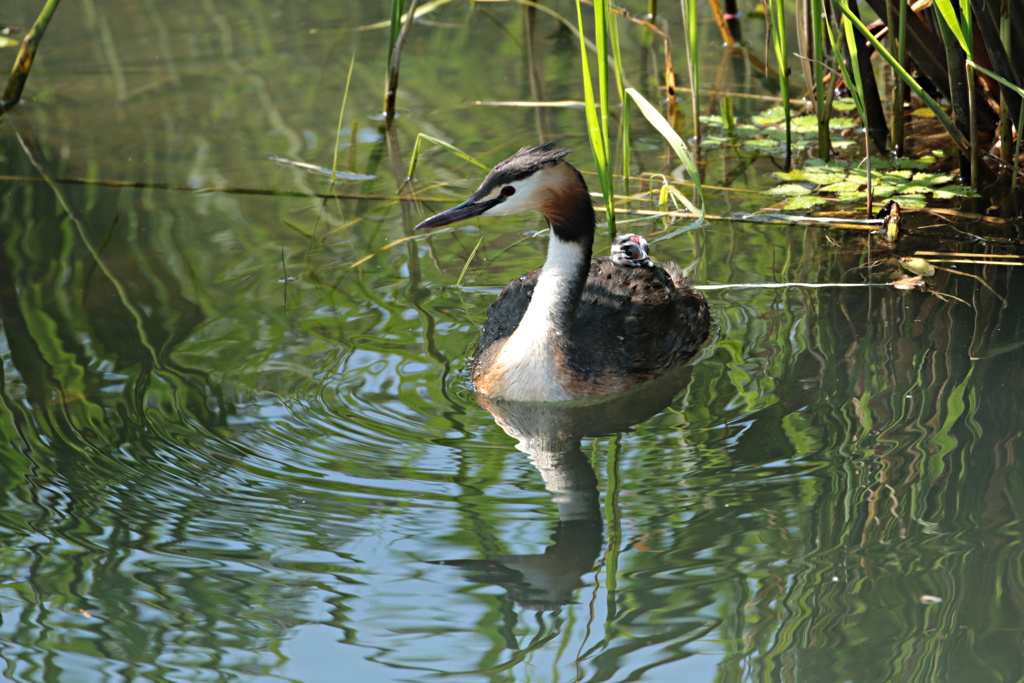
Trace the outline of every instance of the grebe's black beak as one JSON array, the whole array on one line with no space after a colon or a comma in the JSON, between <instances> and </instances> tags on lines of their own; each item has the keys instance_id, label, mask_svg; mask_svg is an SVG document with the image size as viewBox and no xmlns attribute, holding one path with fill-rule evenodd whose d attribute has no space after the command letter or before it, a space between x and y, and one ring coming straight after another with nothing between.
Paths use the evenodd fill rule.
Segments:
<instances>
[{"instance_id":1,"label":"grebe's black beak","mask_svg":"<svg viewBox=\"0 0 1024 683\"><path fill-rule=\"evenodd\" d=\"M415 227L416 230L440 227L481 215L505 199L500 194L497 198L479 201L472 198L452 208L424 220Z\"/></svg>"}]
</instances>

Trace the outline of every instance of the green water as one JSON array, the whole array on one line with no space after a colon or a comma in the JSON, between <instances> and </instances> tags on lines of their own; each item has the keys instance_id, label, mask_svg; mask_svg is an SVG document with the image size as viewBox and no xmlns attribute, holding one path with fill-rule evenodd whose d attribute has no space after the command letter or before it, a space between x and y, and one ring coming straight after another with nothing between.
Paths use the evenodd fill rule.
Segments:
<instances>
[{"instance_id":1,"label":"green water","mask_svg":"<svg viewBox=\"0 0 1024 683\"><path fill-rule=\"evenodd\" d=\"M47 34L22 104L0 123L0 359L0 650L4 676L11 681L1014 681L1024 678L1024 567L1022 561L1024 378L1022 274L1009 268L964 268L987 282L940 271L935 285L947 298L886 288L707 290L716 320L711 342L688 369L611 405L559 412L480 404L473 395L466 369L487 306L504 283L541 263L544 244L539 217L518 216L402 241L419 219L451 204L400 202L396 196L417 132L443 137L490 164L543 137L561 137L582 170L592 170L582 111L482 106L474 100L579 99L576 44L550 17L540 15L535 66L542 77L532 91L520 6L452 3L414 27L404 55L396 131L389 149L379 131L387 29L355 30L387 19L383 3L147 2L63 3ZM820 229L719 221L654 246L656 258L680 262L702 284L886 281L863 238ZM420 160L415 188L423 197L456 201L473 189L482 171L433 149ZM779 162L722 149L709 153L707 184L763 191ZM339 169L365 176L336 183L270 157L331 166L345 77L354 54L356 63L342 127ZM638 166L651 173L672 171L664 146L641 121L633 121ZM660 59L624 30L624 49L638 88L651 87ZM776 200L759 194L715 191L708 210L717 214L756 210ZM765 95L762 83L731 61L730 88ZM5 7L0 22L29 26L38 7ZM701 29L708 56L719 50L710 24ZM624 227L647 235L662 226L645 220ZM139 186L83 184L74 180L126 181ZM743 99L740 117L765 106Z\"/></svg>"}]
</instances>

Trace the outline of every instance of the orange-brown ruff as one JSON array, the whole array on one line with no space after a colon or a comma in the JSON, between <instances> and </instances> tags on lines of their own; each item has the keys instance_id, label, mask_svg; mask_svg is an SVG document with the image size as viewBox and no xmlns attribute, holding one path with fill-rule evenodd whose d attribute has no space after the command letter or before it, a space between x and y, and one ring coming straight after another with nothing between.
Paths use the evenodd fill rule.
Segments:
<instances>
[{"instance_id":1,"label":"orange-brown ruff","mask_svg":"<svg viewBox=\"0 0 1024 683\"><path fill-rule=\"evenodd\" d=\"M548 251L544 266L509 283L491 305L472 370L472 380L477 391L492 397L518 401L560 401L620 392L650 380L691 358L706 340L710 326L709 308L702 294L692 289L674 265L642 267L619 266L607 258L591 259L595 225L593 206L582 175L563 159L570 151L549 145L522 149L490 171L477 191L466 202L423 221L417 228L437 227L480 215L504 215L532 210L543 213L551 227Z\"/></svg>"}]
</instances>

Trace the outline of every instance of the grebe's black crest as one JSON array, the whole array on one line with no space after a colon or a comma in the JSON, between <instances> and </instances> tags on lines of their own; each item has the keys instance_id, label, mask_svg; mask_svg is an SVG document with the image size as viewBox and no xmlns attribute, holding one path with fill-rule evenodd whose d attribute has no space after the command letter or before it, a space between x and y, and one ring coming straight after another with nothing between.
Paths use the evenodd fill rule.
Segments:
<instances>
[{"instance_id":1,"label":"grebe's black crest","mask_svg":"<svg viewBox=\"0 0 1024 683\"><path fill-rule=\"evenodd\" d=\"M471 373L476 390L488 396L520 401L556 401L616 393L644 383L692 357L708 337L711 317L703 295L692 289L676 267L659 268L647 256L646 241L638 237L614 247L611 258L591 259L595 227L593 204L581 174L563 159L570 153L551 144L522 149L490 170L479 188L466 202L423 221L416 228L438 227L481 215L507 215L531 210L543 213L551 228L547 257L544 266L509 283L491 307Z\"/></svg>"},{"instance_id":2,"label":"grebe's black crest","mask_svg":"<svg viewBox=\"0 0 1024 683\"><path fill-rule=\"evenodd\" d=\"M531 175L545 167L554 165L572 152L568 149L555 147L556 140L537 147L523 147L512 156L496 165L487 175L481 185L481 190L496 183L502 184L521 179Z\"/></svg>"}]
</instances>

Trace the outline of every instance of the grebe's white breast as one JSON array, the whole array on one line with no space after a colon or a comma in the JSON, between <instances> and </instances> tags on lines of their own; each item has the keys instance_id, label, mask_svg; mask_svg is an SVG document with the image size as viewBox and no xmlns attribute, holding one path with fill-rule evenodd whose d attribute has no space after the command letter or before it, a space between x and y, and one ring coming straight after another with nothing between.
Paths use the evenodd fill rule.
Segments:
<instances>
[{"instance_id":1,"label":"grebe's white breast","mask_svg":"<svg viewBox=\"0 0 1024 683\"><path fill-rule=\"evenodd\" d=\"M478 390L488 395L519 401L561 401L573 398L569 388L566 367L564 330L558 326L557 319L567 291L580 262L589 261L589 255L580 245L562 241L551 233L547 258L536 280L531 299L536 303L527 307L514 332L501 343L484 369L478 361L479 371L474 370L474 382Z\"/></svg>"}]
</instances>

